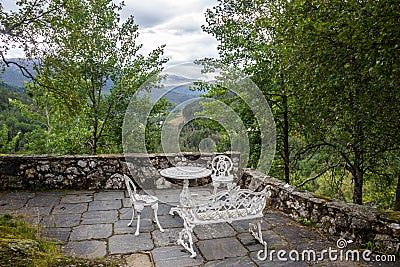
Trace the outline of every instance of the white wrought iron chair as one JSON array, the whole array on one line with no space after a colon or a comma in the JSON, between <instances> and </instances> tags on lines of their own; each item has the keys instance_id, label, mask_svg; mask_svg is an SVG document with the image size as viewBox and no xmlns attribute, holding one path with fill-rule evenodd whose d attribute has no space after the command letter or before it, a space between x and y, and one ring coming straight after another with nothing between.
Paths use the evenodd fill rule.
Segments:
<instances>
[{"instance_id":1,"label":"white wrought iron chair","mask_svg":"<svg viewBox=\"0 0 400 267\"><path fill-rule=\"evenodd\" d=\"M132 202L132 207L133 211L131 220L128 224L129 228L132 224L134 219L135 213L135 209L137 213L137 223L135 235L139 235L141 212L146 206L151 206L154 212L155 220L161 232L164 232L164 230L161 226L159 222L157 214L158 210L158 198L154 196L146 195L141 195L137 194L137 190L135 185L131 179L126 175L124 175L124 178L125 182L131 202Z\"/></svg>"},{"instance_id":2,"label":"white wrought iron chair","mask_svg":"<svg viewBox=\"0 0 400 267\"><path fill-rule=\"evenodd\" d=\"M214 194L216 194L218 188L221 184L226 185L229 190L233 188L234 187L233 178L234 178L232 174L231 173L232 167L233 169L233 164L231 160L228 156L223 155L219 155L214 157L211 164L212 170L213 172L211 176L214 189Z\"/></svg>"}]
</instances>

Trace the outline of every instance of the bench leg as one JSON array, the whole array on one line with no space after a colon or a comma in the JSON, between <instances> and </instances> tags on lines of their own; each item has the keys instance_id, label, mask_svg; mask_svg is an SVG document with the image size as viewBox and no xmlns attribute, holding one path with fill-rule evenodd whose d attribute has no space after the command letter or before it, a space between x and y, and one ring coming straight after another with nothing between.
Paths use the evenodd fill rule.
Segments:
<instances>
[{"instance_id":1,"label":"bench leg","mask_svg":"<svg viewBox=\"0 0 400 267\"><path fill-rule=\"evenodd\" d=\"M194 225L192 224L187 223L185 219L184 221L184 227L179 234L178 244L182 245L185 249L191 253L191 256L189 257L193 258L196 257L196 252L194 251L193 244L192 232L193 232Z\"/></svg>"},{"instance_id":2,"label":"bench leg","mask_svg":"<svg viewBox=\"0 0 400 267\"><path fill-rule=\"evenodd\" d=\"M175 212L176 213L183 219L184 223L184 228L180 231L178 240L177 241L178 244L183 246L186 250L190 252L192 258L196 257L196 252L194 251L193 244L193 239L192 237L193 229L195 225L191 223L188 222L185 216L186 213L187 215L187 210L184 208L173 207L172 209L171 207L169 214L175 216Z\"/></svg>"},{"instance_id":3,"label":"bench leg","mask_svg":"<svg viewBox=\"0 0 400 267\"><path fill-rule=\"evenodd\" d=\"M257 223L249 223L249 231L253 236L256 239L262 244L264 245L265 241L263 239L261 228L261 220L258 220Z\"/></svg>"}]
</instances>

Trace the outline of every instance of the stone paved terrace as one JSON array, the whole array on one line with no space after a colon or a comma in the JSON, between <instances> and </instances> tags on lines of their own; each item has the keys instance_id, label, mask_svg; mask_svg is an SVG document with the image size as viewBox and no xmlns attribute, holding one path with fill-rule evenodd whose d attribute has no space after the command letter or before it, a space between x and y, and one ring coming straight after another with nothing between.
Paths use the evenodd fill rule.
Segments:
<instances>
[{"instance_id":1,"label":"stone paved terrace","mask_svg":"<svg viewBox=\"0 0 400 267\"><path fill-rule=\"evenodd\" d=\"M59 191L37 192L24 191L0 193L0 215L8 213L25 215L29 222L43 226L42 235L64 242L63 253L88 258L93 258L109 256L118 257L122 256L129 262L128 266L160 266L164 267L195 266L340 266L400 266L395 263L379 264L375 262L329 261L328 256L323 262L297 261L278 262L275 253L275 261L261 261L257 259L257 252L264 248L248 232L248 221L237 221L230 224L226 223L201 226L194 227L196 249L198 253L197 258L192 259L184 249L176 244L179 231L183 228L183 223L179 216L174 217L168 214L170 206L166 204L159 204L159 220L165 230L162 234L152 221L152 210L146 207L142 214L140 236L134 236L135 224L131 227L127 227L131 214L130 202L125 191L121 190L112 191ZM277 250L284 249L288 252L293 249L299 251L310 249L320 252L331 247L337 250L335 237L325 237L313 228L303 226L286 215L278 211L268 210L263 219L263 230L264 238L268 243L268 250Z\"/></svg>"}]
</instances>

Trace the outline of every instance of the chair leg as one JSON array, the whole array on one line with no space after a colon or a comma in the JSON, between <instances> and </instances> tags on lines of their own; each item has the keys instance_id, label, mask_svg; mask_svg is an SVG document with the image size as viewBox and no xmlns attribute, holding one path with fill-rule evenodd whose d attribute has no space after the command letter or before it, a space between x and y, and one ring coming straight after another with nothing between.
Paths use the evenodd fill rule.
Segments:
<instances>
[{"instance_id":1,"label":"chair leg","mask_svg":"<svg viewBox=\"0 0 400 267\"><path fill-rule=\"evenodd\" d=\"M161 232L164 232L164 229L162 228L158 219L158 203L157 203L153 205L152 204L152 208L154 212L155 220Z\"/></svg>"},{"instance_id":2,"label":"chair leg","mask_svg":"<svg viewBox=\"0 0 400 267\"><path fill-rule=\"evenodd\" d=\"M138 212L137 220L137 224L136 231L134 235L137 235L135 236L139 235L140 222L141 214L142 213Z\"/></svg>"},{"instance_id":3,"label":"chair leg","mask_svg":"<svg viewBox=\"0 0 400 267\"><path fill-rule=\"evenodd\" d=\"M132 216L130 222L129 221L128 226L129 228L132 224L134 219L135 214L135 210L133 206L132 207Z\"/></svg>"}]
</instances>

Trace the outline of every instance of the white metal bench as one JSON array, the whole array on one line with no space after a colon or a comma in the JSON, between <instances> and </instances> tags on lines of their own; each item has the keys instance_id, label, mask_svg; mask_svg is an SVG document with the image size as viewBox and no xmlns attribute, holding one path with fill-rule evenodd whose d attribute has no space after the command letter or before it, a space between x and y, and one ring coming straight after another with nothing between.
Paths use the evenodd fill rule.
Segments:
<instances>
[{"instance_id":1,"label":"white metal bench","mask_svg":"<svg viewBox=\"0 0 400 267\"><path fill-rule=\"evenodd\" d=\"M221 191L216 194L206 197L193 199L189 198L186 203L179 207L171 209L170 214L174 216L174 212L178 213L184 222L184 227L179 234L178 243L191 253L191 257L195 257L196 253L193 247L193 240L192 236L194 225L210 224L222 222L230 222L238 220L254 219L263 217L263 211L266 205L266 200L271 194L267 187L261 192L256 192L246 189L242 189L238 186L228 190ZM261 222L259 219L256 223L250 223L249 231L260 243L264 245L261 229Z\"/></svg>"}]
</instances>

